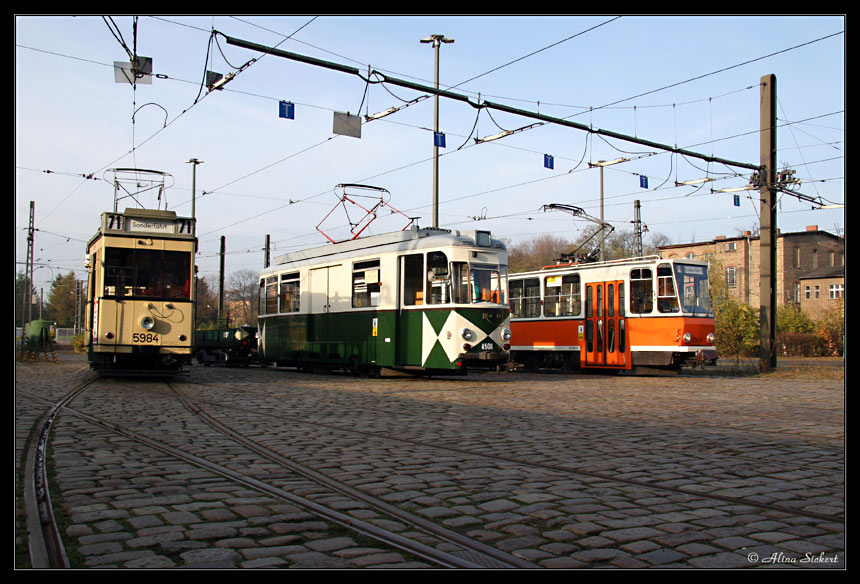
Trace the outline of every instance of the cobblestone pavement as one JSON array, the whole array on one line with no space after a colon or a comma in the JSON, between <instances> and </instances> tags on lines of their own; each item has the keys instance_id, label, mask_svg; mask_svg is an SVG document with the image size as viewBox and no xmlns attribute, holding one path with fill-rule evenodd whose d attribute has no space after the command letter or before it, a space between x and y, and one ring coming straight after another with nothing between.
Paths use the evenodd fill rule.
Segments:
<instances>
[{"instance_id":1,"label":"cobblestone pavement","mask_svg":"<svg viewBox=\"0 0 860 584\"><path fill-rule=\"evenodd\" d=\"M51 429L52 496L61 516L64 544L75 568L432 568L431 563L315 515L295 502L241 483L208 468L171 455L73 414L83 412L261 480L282 490L440 549L448 545L437 537L238 445L180 404L177 392L218 420L296 465L328 476L334 481L540 568L845 568L844 393L842 380L753 377L647 377L506 373L451 379L388 378L369 380L334 374L308 374L261 368L194 368L171 384L142 380L100 380L73 401ZM61 352L59 362L16 365L16 472L33 425L52 403L92 376L83 357ZM19 520L17 568L27 567L25 529Z\"/></svg>"}]
</instances>

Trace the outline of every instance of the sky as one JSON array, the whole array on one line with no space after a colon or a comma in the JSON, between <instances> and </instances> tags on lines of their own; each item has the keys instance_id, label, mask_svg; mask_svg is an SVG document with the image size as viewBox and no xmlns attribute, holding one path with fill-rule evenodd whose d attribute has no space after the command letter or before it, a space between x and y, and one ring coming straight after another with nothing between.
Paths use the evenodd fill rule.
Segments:
<instances>
[{"instance_id":1,"label":"sky","mask_svg":"<svg viewBox=\"0 0 860 584\"><path fill-rule=\"evenodd\" d=\"M439 84L466 100L439 98L439 129L446 137L439 151L439 227L458 230L489 230L512 245L546 233L573 240L593 223L563 212L541 210L553 202L580 207L589 217L600 217L600 161L626 160L603 168L603 214L615 230L631 231L636 199L649 235L660 234L677 244L735 235L759 226L758 191L716 192L748 186L752 171L723 162L759 165L760 83L763 76L777 76L777 164L795 171L799 184L779 198L777 223L782 232L804 231L810 224L832 233L844 234L845 16L314 16L145 16L135 17L15 15L15 271L23 271L31 201L35 206L34 285L47 293L52 279L72 271L83 280L86 242L98 229L100 213L114 209L114 178L156 178L166 186L161 200L151 188L137 197L139 205L192 215L192 189L199 242L198 275L217 283L221 236L226 239L226 273L263 268L265 236L271 237L271 257L352 237L349 227L365 215L356 205L339 205L340 184L365 184L385 190L346 190L364 208L386 202L363 236L402 229L412 217L422 227L432 226L434 98L423 91L381 81L385 78L433 86L435 50L421 39L440 33L455 41L439 47ZM496 103L699 154L697 158L483 106ZM230 37L358 69L359 75L261 53L227 43ZM150 83L116 82L113 63L130 61L129 53L153 59ZM361 115L361 138L333 133L334 114ZM236 75L220 90L210 91L202 84L205 70ZM294 103L294 119L279 118L280 101ZM137 206L122 187L118 208ZM367 121L365 116L399 107L391 116ZM115 170L130 168L154 171L140 175ZM492 141L477 141L506 131L513 133Z\"/></svg>"}]
</instances>

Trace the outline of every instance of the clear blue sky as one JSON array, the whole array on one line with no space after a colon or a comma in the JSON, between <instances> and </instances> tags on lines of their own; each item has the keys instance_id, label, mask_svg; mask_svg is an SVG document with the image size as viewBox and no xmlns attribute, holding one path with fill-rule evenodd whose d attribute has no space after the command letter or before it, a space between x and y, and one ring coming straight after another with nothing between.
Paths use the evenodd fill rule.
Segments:
<instances>
[{"instance_id":1,"label":"clear blue sky","mask_svg":"<svg viewBox=\"0 0 860 584\"><path fill-rule=\"evenodd\" d=\"M16 102L16 272L23 269L30 201L36 201L36 286L47 288L51 277L74 270L82 279L85 243L114 202L109 169L135 167L169 173L168 208L190 216L192 157L205 161L196 168L200 276L217 279L219 237L227 237L227 272L262 268L264 236L271 235L274 255L326 242L314 228L337 203L333 188L340 183L367 183L391 191L391 204L427 227L431 224L433 99L427 98L390 116L363 125L361 139L332 134L333 112L374 114L425 94L393 85L367 84L359 77L227 45L223 36L210 45L210 31L426 85L433 83L433 49L418 40L436 33L456 40L440 49L440 84L477 102L491 101L730 160L758 164L760 77L774 73L778 79L778 163L796 170L801 193L834 205L844 203L845 18L841 16L516 16L476 17L312 16L185 16L139 17L136 40L137 54L153 58L154 81L136 86L115 83L112 64L130 58L114 33L134 49L133 17L113 16L113 31L101 16L16 16L15 86ZM635 198L641 201L643 222L675 243L705 240L749 229L759 223L755 191L742 192L739 208L731 195L711 191L747 185L750 171L671 154L569 128L543 124L488 143L476 144L474 139L529 126L534 120L441 98L439 123L447 142L440 160L440 226L455 229L487 229L513 243L545 232L573 238L590 224L561 213L541 213L543 203L567 203L599 216L599 171L587 163L626 157L630 161L604 169L605 218L618 229L630 230ZM780 198L778 224L785 233L814 224L830 232L844 231L844 209L821 210L788 195ZM199 91L205 68L226 74L258 58L218 92ZM402 228L400 219L385 216L371 227L376 233ZM337 210L323 226L338 234L347 217ZM279 100L295 103L295 120L278 118ZM697 188L674 183L708 177L717 179ZM543 168L544 153L554 155L554 170ZM648 176L648 188L640 188L640 175Z\"/></svg>"}]
</instances>

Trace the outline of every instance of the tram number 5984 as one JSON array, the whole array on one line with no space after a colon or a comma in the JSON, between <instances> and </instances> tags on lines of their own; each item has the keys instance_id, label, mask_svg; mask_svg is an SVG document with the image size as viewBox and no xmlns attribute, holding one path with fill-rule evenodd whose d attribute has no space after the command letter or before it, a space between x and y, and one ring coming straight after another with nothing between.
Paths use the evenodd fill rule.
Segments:
<instances>
[{"instance_id":1,"label":"tram number 5984","mask_svg":"<svg viewBox=\"0 0 860 584\"><path fill-rule=\"evenodd\" d=\"M151 333L133 333L132 338L133 342L138 343L157 343L159 339L157 334Z\"/></svg>"}]
</instances>

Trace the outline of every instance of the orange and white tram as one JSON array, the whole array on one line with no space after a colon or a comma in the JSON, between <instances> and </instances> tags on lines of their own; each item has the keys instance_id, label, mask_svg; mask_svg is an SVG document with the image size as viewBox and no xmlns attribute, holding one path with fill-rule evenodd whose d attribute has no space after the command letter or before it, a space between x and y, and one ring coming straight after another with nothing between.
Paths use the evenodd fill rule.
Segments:
<instances>
[{"instance_id":1,"label":"orange and white tram","mask_svg":"<svg viewBox=\"0 0 860 584\"><path fill-rule=\"evenodd\" d=\"M715 364L718 357L714 344L714 315L710 295L707 262L687 259L664 259L654 256L605 262L548 266L542 270L509 275L509 295L511 306L511 360L532 369L551 367L611 370L632 370L636 368L677 368L686 364Z\"/></svg>"}]
</instances>

